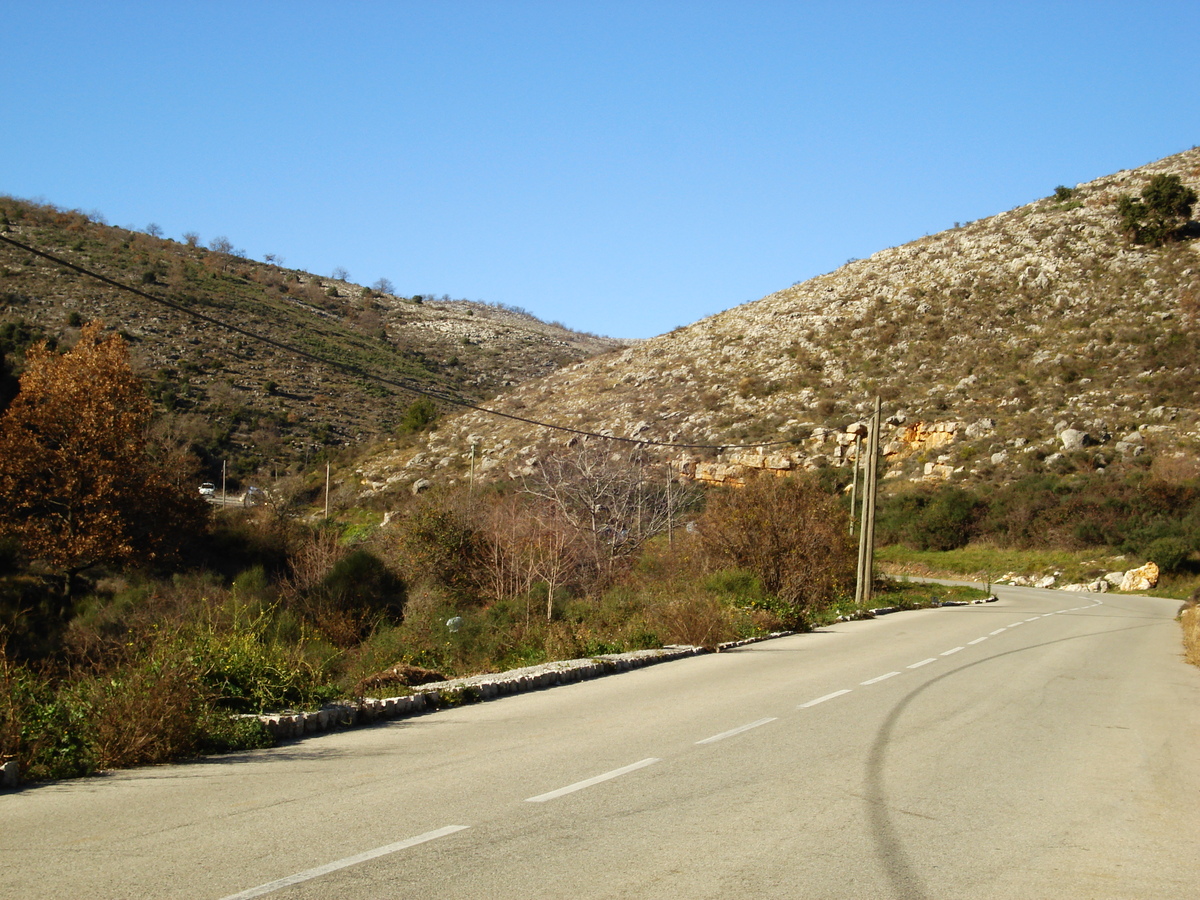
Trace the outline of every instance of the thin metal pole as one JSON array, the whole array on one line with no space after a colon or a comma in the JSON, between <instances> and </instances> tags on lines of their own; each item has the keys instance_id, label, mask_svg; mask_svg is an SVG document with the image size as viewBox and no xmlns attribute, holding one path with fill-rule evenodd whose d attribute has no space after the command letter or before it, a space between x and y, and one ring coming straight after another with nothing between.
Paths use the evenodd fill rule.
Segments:
<instances>
[{"instance_id":1,"label":"thin metal pole","mask_svg":"<svg viewBox=\"0 0 1200 900\"><path fill-rule=\"evenodd\" d=\"M325 499L325 520L329 519L330 482L330 463L327 461L326 472Z\"/></svg>"}]
</instances>

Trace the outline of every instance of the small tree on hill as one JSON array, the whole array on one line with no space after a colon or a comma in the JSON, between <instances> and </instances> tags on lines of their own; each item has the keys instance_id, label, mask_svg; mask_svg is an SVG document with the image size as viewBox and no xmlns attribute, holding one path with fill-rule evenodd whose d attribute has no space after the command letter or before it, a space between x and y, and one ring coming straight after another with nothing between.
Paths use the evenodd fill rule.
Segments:
<instances>
[{"instance_id":1,"label":"small tree on hill","mask_svg":"<svg viewBox=\"0 0 1200 900\"><path fill-rule=\"evenodd\" d=\"M74 348L63 356L53 353L44 342L29 349L18 395L0 418L0 535L13 536L26 556L46 562L63 576L64 615L76 575L98 564L149 564L175 556L189 537L204 527L208 507L194 490L177 457L153 453L146 436L152 414L149 399L129 364L127 344L117 335L102 337L100 323L89 323Z\"/></svg>"},{"instance_id":2,"label":"small tree on hill","mask_svg":"<svg viewBox=\"0 0 1200 900\"><path fill-rule=\"evenodd\" d=\"M1164 243L1178 238L1183 228L1190 219L1192 210L1197 198L1196 192L1183 184L1179 176L1172 174L1156 174L1142 191L1140 199L1124 194L1115 201L1122 229L1135 242L1160 246Z\"/></svg>"}]
</instances>

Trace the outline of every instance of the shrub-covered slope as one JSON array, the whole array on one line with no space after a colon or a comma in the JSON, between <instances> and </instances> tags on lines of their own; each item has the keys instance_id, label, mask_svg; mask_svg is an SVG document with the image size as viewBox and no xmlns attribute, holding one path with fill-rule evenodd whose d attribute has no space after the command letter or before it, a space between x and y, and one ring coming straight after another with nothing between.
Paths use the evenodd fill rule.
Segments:
<instances>
[{"instance_id":1,"label":"shrub-covered slope","mask_svg":"<svg viewBox=\"0 0 1200 900\"><path fill-rule=\"evenodd\" d=\"M541 322L522 310L460 300L400 297L345 281L247 259L220 238L207 250L195 239L182 243L103 224L96 216L0 196L0 234L156 296L329 360L426 388L478 400L623 342L573 332L560 325ZM107 285L8 244L0 243L0 339L11 361L35 337L72 341L80 324L96 318L126 334L163 407L196 416L230 448L272 459L311 451L314 444L338 443L379 436L400 421L414 396L296 356Z\"/></svg>"},{"instance_id":2,"label":"shrub-covered slope","mask_svg":"<svg viewBox=\"0 0 1200 900\"><path fill-rule=\"evenodd\" d=\"M1121 195L1138 195L1155 174L1174 174L1194 190L1200 185L1200 148L1100 179L1020 207L848 263L837 270L643 343L574 364L497 399L496 409L527 418L626 437L705 444L790 442L763 454L726 451L719 461L789 468L845 463L855 439L845 428L863 419L878 394L890 419L888 466L895 475L938 478L987 477L1002 479L1064 459L1097 468L1148 451L1161 457L1195 449L1199 401L1196 363L1200 340L1200 242L1187 238L1157 246L1132 242L1122 230L1116 203ZM476 444L476 470L516 471L567 435L473 412L440 429L414 461L411 451L386 452L363 465L364 481L374 488L461 470ZM701 466L701 474L720 479L737 470Z\"/></svg>"}]
</instances>

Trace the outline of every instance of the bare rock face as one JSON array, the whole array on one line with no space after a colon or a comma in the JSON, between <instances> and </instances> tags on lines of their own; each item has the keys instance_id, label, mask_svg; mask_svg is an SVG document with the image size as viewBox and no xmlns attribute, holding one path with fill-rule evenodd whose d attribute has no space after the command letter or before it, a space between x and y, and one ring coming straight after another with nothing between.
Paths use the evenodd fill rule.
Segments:
<instances>
[{"instance_id":1,"label":"bare rock face","mask_svg":"<svg viewBox=\"0 0 1200 900\"><path fill-rule=\"evenodd\" d=\"M1144 566L1125 572L1119 589L1123 591L1136 591L1147 590L1156 586L1159 576L1159 567L1154 562L1147 562Z\"/></svg>"}]
</instances>

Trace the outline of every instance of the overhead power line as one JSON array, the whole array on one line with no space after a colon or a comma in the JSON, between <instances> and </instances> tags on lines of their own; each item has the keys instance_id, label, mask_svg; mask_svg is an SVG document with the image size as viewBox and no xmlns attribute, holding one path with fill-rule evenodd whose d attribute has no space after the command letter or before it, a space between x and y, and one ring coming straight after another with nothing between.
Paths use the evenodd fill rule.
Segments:
<instances>
[{"instance_id":1,"label":"overhead power line","mask_svg":"<svg viewBox=\"0 0 1200 900\"><path fill-rule=\"evenodd\" d=\"M708 444L650 440L605 434L537 420L482 406L452 394L419 386L401 379L378 374L354 364L328 358L253 330L218 319L182 304L118 281L93 270L0 234L0 241L118 289L191 317L317 364L443 403L501 418L572 435L638 445L678 449L696 449L717 450L780 446L794 443L787 440L737 444Z\"/></svg>"}]
</instances>

